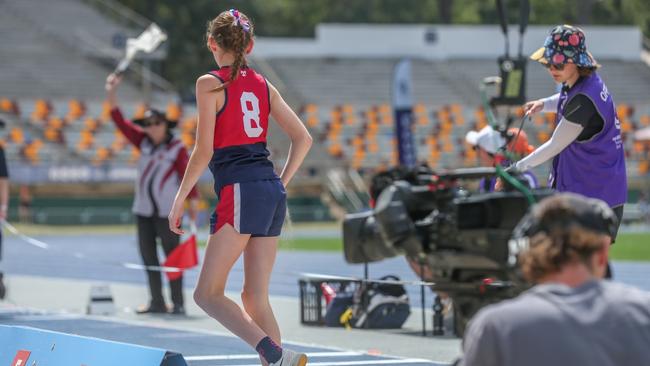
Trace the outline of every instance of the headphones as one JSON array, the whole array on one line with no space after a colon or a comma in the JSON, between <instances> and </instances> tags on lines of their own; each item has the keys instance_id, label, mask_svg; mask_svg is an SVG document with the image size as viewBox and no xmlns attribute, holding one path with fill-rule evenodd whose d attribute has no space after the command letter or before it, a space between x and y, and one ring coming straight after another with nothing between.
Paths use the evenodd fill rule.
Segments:
<instances>
[{"instance_id":1,"label":"headphones","mask_svg":"<svg viewBox=\"0 0 650 366\"><path fill-rule=\"evenodd\" d=\"M549 232L554 226L567 227L573 225L577 225L587 230L614 237L616 233L618 225L618 219L611 208L604 201L597 199L589 198L573 193L566 192L556 194L543 200L538 204L532 207L531 211L523 217L513 232L513 239L518 239L527 237L531 237L540 232ZM549 217L548 211L554 211L557 210L563 210L565 214L555 217Z\"/></svg>"}]
</instances>

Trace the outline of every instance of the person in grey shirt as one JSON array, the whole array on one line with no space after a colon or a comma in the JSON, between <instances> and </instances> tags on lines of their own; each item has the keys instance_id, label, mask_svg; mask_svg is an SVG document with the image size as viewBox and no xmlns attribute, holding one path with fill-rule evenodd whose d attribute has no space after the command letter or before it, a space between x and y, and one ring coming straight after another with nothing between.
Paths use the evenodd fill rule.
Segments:
<instances>
[{"instance_id":1,"label":"person in grey shirt","mask_svg":"<svg viewBox=\"0 0 650 366\"><path fill-rule=\"evenodd\" d=\"M610 232L616 228L617 217L605 202L571 193L560 193L541 201L519 225L515 232L520 232L518 262L525 278L536 285L516 298L485 307L471 320L463 342L464 355L458 364L468 366L505 366L524 365L529 366L600 365L650 365L650 293L618 283L602 280L607 264Z\"/></svg>"}]
</instances>

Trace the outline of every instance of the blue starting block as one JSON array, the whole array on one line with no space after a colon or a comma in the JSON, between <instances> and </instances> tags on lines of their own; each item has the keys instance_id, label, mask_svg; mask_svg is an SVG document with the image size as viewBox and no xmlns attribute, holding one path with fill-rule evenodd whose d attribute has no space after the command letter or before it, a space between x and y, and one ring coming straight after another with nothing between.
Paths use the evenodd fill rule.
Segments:
<instances>
[{"instance_id":1,"label":"blue starting block","mask_svg":"<svg viewBox=\"0 0 650 366\"><path fill-rule=\"evenodd\" d=\"M21 326L8 326L0 325L0 365L20 366L46 364L52 366L87 365L98 366L132 365L143 366L188 366L181 354L160 349L111 341L95 338L85 337Z\"/></svg>"}]
</instances>

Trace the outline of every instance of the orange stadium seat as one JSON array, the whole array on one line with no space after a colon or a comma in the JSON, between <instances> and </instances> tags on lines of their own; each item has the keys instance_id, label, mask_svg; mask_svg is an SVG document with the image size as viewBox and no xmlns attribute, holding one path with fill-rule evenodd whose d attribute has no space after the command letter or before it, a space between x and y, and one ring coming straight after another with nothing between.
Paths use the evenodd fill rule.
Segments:
<instances>
[{"instance_id":1,"label":"orange stadium seat","mask_svg":"<svg viewBox=\"0 0 650 366\"><path fill-rule=\"evenodd\" d=\"M317 114L318 112L318 106L314 104L307 104L305 107L305 113L310 114Z\"/></svg>"},{"instance_id":2,"label":"orange stadium seat","mask_svg":"<svg viewBox=\"0 0 650 366\"><path fill-rule=\"evenodd\" d=\"M77 147L78 150L83 151L88 150L94 143L94 138L93 133L87 130L82 130L80 133L80 138Z\"/></svg>"},{"instance_id":3,"label":"orange stadium seat","mask_svg":"<svg viewBox=\"0 0 650 366\"><path fill-rule=\"evenodd\" d=\"M183 143L187 148L191 148L195 143L195 135L192 133L186 132L182 132L181 135L181 140Z\"/></svg>"},{"instance_id":4,"label":"orange stadium seat","mask_svg":"<svg viewBox=\"0 0 650 366\"><path fill-rule=\"evenodd\" d=\"M51 127L47 127L44 132L44 135L47 141L55 142L59 141L60 133L58 129Z\"/></svg>"},{"instance_id":5,"label":"orange stadium seat","mask_svg":"<svg viewBox=\"0 0 650 366\"><path fill-rule=\"evenodd\" d=\"M136 119L140 119L144 117L146 110L147 112L148 107L147 105L143 103L139 103L136 107L133 117L134 121Z\"/></svg>"},{"instance_id":6,"label":"orange stadium seat","mask_svg":"<svg viewBox=\"0 0 650 366\"><path fill-rule=\"evenodd\" d=\"M337 124L342 122L342 114L339 108L340 107L335 107L330 111L331 123L333 124Z\"/></svg>"},{"instance_id":7,"label":"orange stadium seat","mask_svg":"<svg viewBox=\"0 0 650 366\"><path fill-rule=\"evenodd\" d=\"M89 117L84 120L84 129L90 132L92 132L96 131L98 127L98 123L94 118L90 117Z\"/></svg>"},{"instance_id":8,"label":"orange stadium seat","mask_svg":"<svg viewBox=\"0 0 650 366\"><path fill-rule=\"evenodd\" d=\"M307 116L306 121L308 126L311 127L316 127L319 123L320 121L317 115L315 114L311 114Z\"/></svg>"},{"instance_id":9,"label":"orange stadium seat","mask_svg":"<svg viewBox=\"0 0 650 366\"><path fill-rule=\"evenodd\" d=\"M25 139L23 131L20 127L12 127L9 134L10 136L10 141L17 145L21 145L24 143Z\"/></svg>"},{"instance_id":10,"label":"orange stadium seat","mask_svg":"<svg viewBox=\"0 0 650 366\"><path fill-rule=\"evenodd\" d=\"M427 113L423 113L421 114L417 114L416 117L416 123L419 125L425 126L430 124L431 122Z\"/></svg>"},{"instance_id":11,"label":"orange stadium seat","mask_svg":"<svg viewBox=\"0 0 650 366\"><path fill-rule=\"evenodd\" d=\"M193 115L195 116L191 116L184 118L180 124L180 128L182 132L193 133L195 132L197 125L198 115Z\"/></svg>"},{"instance_id":12,"label":"orange stadium seat","mask_svg":"<svg viewBox=\"0 0 650 366\"><path fill-rule=\"evenodd\" d=\"M340 144L338 143L332 143L328 148L328 153L332 156L339 156L342 152L342 148Z\"/></svg>"},{"instance_id":13,"label":"orange stadium seat","mask_svg":"<svg viewBox=\"0 0 650 366\"><path fill-rule=\"evenodd\" d=\"M80 118L85 114L86 110L85 104L81 101L76 99L71 99L68 104L68 112L65 117L65 120L69 123L76 120Z\"/></svg>"},{"instance_id":14,"label":"orange stadium seat","mask_svg":"<svg viewBox=\"0 0 650 366\"><path fill-rule=\"evenodd\" d=\"M52 128L57 130L63 128L64 124L64 121L59 117L53 117L48 120L47 125L48 128Z\"/></svg>"},{"instance_id":15,"label":"orange stadium seat","mask_svg":"<svg viewBox=\"0 0 650 366\"><path fill-rule=\"evenodd\" d=\"M374 140L370 140L368 144L368 151L374 154L378 153L379 151L379 146L376 140L372 139Z\"/></svg>"},{"instance_id":16,"label":"orange stadium seat","mask_svg":"<svg viewBox=\"0 0 650 366\"><path fill-rule=\"evenodd\" d=\"M379 122L378 120L377 111L375 107L370 107L366 112L366 119L368 120L368 124L369 123L377 124Z\"/></svg>"},{"instance_id":17,"label":"orange stadium seat","mask_svg":"<svg viewBox=\"0 0 650 366\"><path fill-rule=\"evenodd\" d=\"M26 145L24 150L25 156L32 164L38 164L40 161L39 153L41 148L43 144L41 140L39 139L34 139L32 142Z\"/></svg>"},{"instance_id":18,"label":"orange stadium seat","mask_svg":"<svg viewBox=\"0 0 650 366\"><path fill-rule=\"evenodd\" d=\"M108 148L104 147L100 147L95 151L95 155L92 161L93 165L100 165L108 160L111 156L111 152Z\"/></svg>"},{"instance_id":19,"label":"orange stadium seat","mask_svg":"<svg viewBox=\"0 0 650 366\"><path fill-rule=\"evenodd\" d=\"M344 104L341 108L342 113L345 114L354 114L355 111L353 106L350 104Z\"/></svg>"},{"instance_id":20,"label":"orange stadium seat","mask_svg":"<svg viewBox=\"0 0 650 366\"><path fill-rule=\"evenodd\" d=\"M46 120L52 110L51 104L47 101L42 99L38 99L35 103L34 109L32 113L31 118L32 122L40 122Z\"/></svg>"},{"instance_id":21,"label":"orange stadium seat","mask_svg":"<svg viewBox=\"0 0 650 366\"><path fill-rule=\"evenodd\" d=\"M378 122L368 122L367 127L367 132L369 136L376 136L379 130L379 125L376 123Z\"/></svg>"},{"instance_id":22,"label":"orange stadium seat","mask_svg":"<svg viewBox=\"0 0 650 366\"><path fill-rule=\"evenodd\" d=\"M167 106L166 111L166 118L171 121L178 121L181 119L182 115L182 110L181 106L177 103L173 102L169 102Z\"/></svg>"},{"instance_id":23,"label":"orange stadium seat","mask_svg":"<svg viewBox=\"0 0 650 366\"><path fill-rule=\"evenodd\" d=\"M545 142L550 138L550 134L548 132L544 131L538 131L537 136L540 144Z\"/></svg>"},{"instance_id":24,"label":"orange stadium seat","mask_svg":"<svg viewBox=\"0 0 650 366\"><path fill-rule=\"evenodd\" d=\"M139 160L140 156L140 153L138 149L131 145L129 163L135 163Z\"/></svg>"},{"instance_id":25,"label":"orange stadium seat","mask_svg":"<svg viewBox=\"0 0 650 366\"><path fill-rule=\"evenodd\" d=\"M644 126L650 126L650 115L642 115L639 120L641 125Z\"/></svg>"},{"instance_id":26,"label":"orange stadium seat","mask_svg":"<svg viewBox=\"0 0 650 366\"><path fill-rule=\"evenodd\" d=\"M104 101L102 104L102 110L101 115L99 119L102 123L106 123L106 122L110 121L111 117L110 113L111 109L110 105L108 101Z\"/></svg>"},{"instance_id":27,"label":"orange stadium seat","mask_svg":"<svg viewBox=\"0 0 650 366\"><path fill-rule=\"evenodd\" d=\"M637 141L633 143L633 152L636 154L642 154L644 151L645 145L643 142Z\"/></svg>"},{"instance_id":28,"label":"orange stadium seat","mask_svg":"<svg viewBox=\"0 0 650 366\"><path fill-rule=\"evenodd\" d=\"M649 173L650 171L650 161L646 160L641 160L638 165L638 171L639 175L645 175Z\"/></svg>"},{"instance_id":29,"label":"orange stadium seat","mask_svg":"<svg viewBox=\"0 0 650 366\"><path fill-rule=\"evenodd\" d=\"M111 150L113 154L123 150L127 142L125 137L124 136L120 131L116 129L114 133L114 139L111 144Z\"/></svg>"},{"instance_id":30,"label":"orange stadium seat","mask_svg":"<svg viewBox=\"0 0 650 366\"><path fill-rule=\"evenodd\" d=\"M546 119L546 123L550 126L554 126L552 127L554 128L556 120L556 113L552 112L547 112L549 113L544 113L544 118Z\"/></svg>"},{"instance_id":31,"label":"orange stadium seat","mask_svg":"<svg viewBox=\"0 0 650 366\"><path fill-rule=\"evenodd\" d=\"M359 148L354 151L354 153L352 161L352 167L356 169L360 168L362 165L364 161L366 153L363 149Z\"/></svg>"},{"instance_id":32,"label":"orange stadium seat","mask_svg":"<svg viewBox=\"0 0 650 366\"><path fill-rule=\"evenodd\" d=\"M18 104L14 101L7 98L1 98L0 101L0 111L4 112L5 113L17 115L19 114L19 109Z\"/></svg>"}]
</instances>

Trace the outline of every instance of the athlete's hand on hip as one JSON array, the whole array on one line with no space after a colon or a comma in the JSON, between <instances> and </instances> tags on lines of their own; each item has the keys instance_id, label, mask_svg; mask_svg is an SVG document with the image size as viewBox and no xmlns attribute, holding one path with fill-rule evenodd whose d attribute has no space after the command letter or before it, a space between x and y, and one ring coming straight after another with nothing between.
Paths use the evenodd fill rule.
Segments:
<instances>
[{"instance_id":1,"label":"athlete's hand on hip","mask_svg":"<svg viewBox=\"0 0 650 366\"><path fill-rule=\"evenodd\" d=\"M184 210L184 206L183 202L174 201L173 205L168 216L168 220L169 226L170 231L179 235L185 234L181 227L181 223L183 215Z\"/></svg>"},{"instance_id":2,"label":"athlete's hand on hip","mask_svg":"<svg viewBox=\"0 0 650 366\"><path fill-rule=\"evenodd\" d=\"M529 115L531 115L542 111L544 106L544 105L543 101L539 100L534 100L536 101L531 101L524 104L524 112Z\"/></svg>"}]
</instances>

